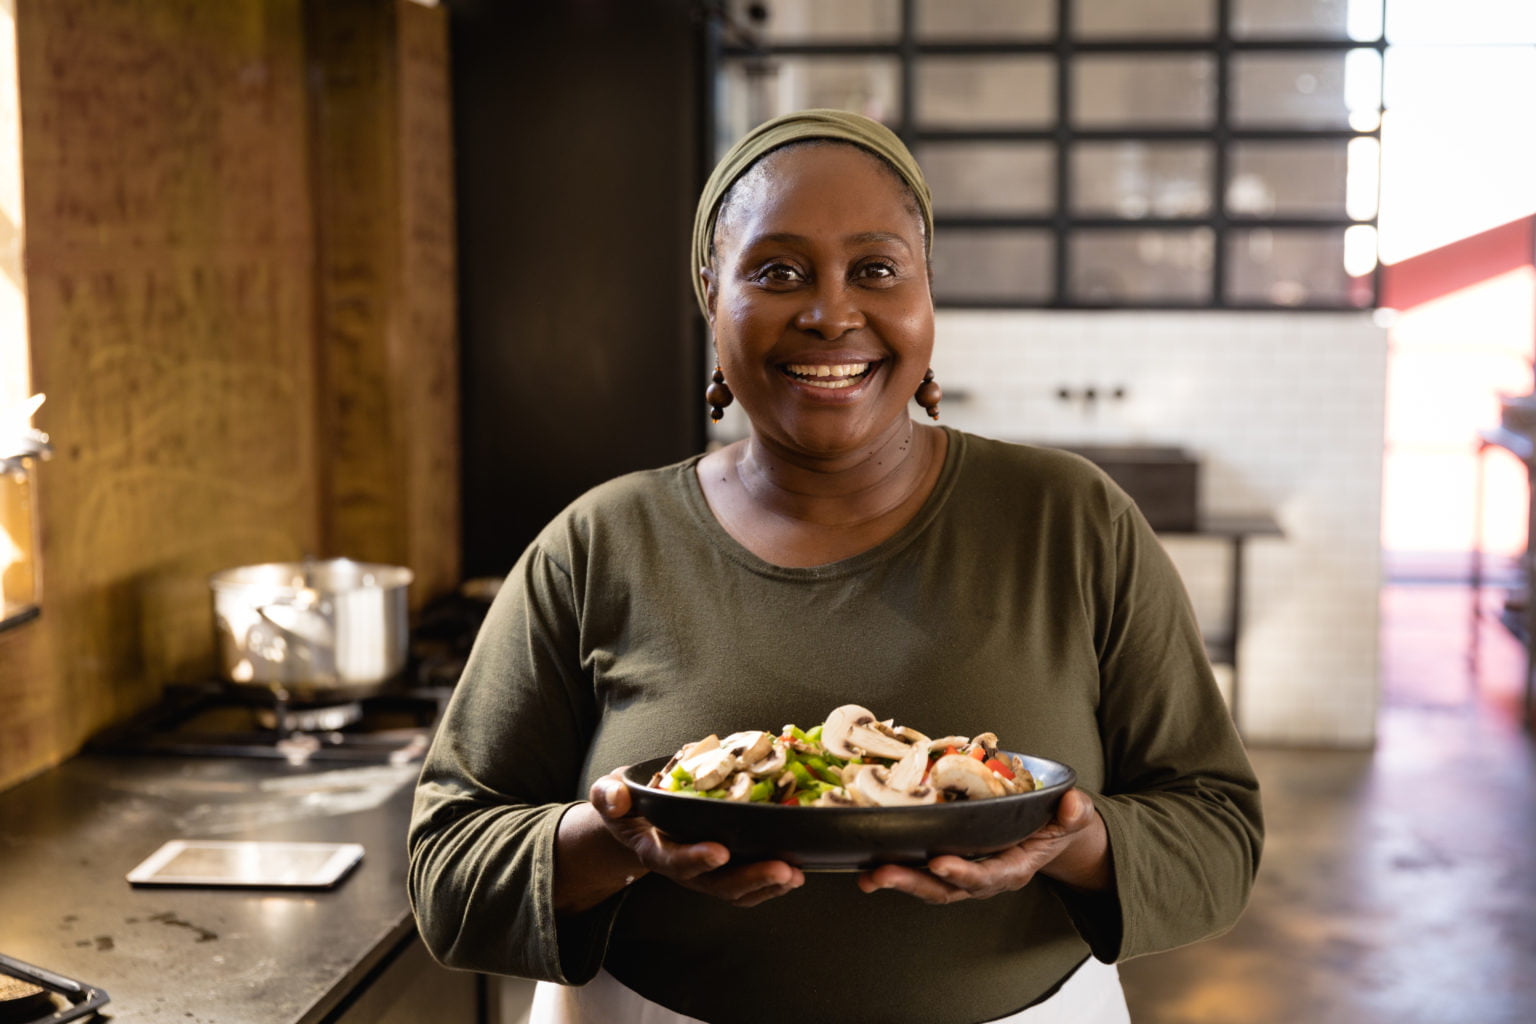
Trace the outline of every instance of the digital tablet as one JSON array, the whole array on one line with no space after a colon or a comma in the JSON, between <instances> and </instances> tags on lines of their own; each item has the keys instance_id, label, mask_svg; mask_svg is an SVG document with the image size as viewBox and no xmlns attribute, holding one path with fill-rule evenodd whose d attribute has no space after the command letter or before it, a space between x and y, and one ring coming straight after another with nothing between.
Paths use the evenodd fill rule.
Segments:
<instances>
[{"instance_id":1,"label":"digital tablet","mask_svg":"<svg viewBox=\"0 0 1536 1024\"><path fill-rule=\"evenodd\" d=\"M257 887L266 888L325 888L335 884L363 857L363 846L353 843L192 840L170 840L127 874L127 881L135 885Z\"/></svg>"}]
</instances>

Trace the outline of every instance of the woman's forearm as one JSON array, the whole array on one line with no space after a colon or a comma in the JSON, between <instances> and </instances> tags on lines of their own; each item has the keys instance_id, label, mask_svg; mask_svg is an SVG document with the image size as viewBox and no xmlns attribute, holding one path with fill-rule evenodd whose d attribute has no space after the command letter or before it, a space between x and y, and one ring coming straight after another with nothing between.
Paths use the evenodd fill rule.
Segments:
<instances>
[{"instance_id":1,"label":"woman's forearm","mask_svg":"<svg viewBox=\"0 0 1536 1024\"><path fill-rule=\"evenodd\" d=\"M633 852L616 839L604 825L601 817L591 803L584 802L574 806L562 816L557 829L555 853L554 900L556 912L573 913L590 909L621 890L647 871Z\"/></svg>"}]
</instances>

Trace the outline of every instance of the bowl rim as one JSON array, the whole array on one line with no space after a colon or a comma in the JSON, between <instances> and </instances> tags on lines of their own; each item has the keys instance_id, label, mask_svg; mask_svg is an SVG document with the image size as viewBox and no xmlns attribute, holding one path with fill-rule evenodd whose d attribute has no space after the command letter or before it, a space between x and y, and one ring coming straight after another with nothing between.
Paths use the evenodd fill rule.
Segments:
<instances>
[{"instance_id":1,"label":"bowl rim","mask_svg":"<svg viewBox=\"0 0 1536 1024\"><path fill-rule=\"evenodd\" d=\"M791 806L765 801L754 802L717 799L659 789L635 778L636 769L651 766L648 776L668 760L672 755L646 759L625 767L620 778L632 794L639 790L647 799L671 801L703 802L707 804L781 812L814 811L819 815L830 813L852 816L874 814L886 815L905 813L915 815L934 812L935 808L954 807L1009 806L1023 801L1047 799L1050 795L1063 793L1077 784L1077 773L1070 765L1050 758L1001 750L1006 754L1019 757L1027 763L1033 761L1058 769L1064 774L1060 780L1031 791L975 800L942 801L926 804L887 806L811 807Z\"/></svg>"}]
</instances>

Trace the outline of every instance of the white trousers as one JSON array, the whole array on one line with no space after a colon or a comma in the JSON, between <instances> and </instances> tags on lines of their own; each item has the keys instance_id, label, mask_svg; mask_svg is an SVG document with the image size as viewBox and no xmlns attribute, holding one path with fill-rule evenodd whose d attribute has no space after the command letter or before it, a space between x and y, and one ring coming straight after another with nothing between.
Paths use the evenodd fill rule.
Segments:
<instances>
[{"instance_id":1,"label":"white trousers","mask_svg":"<svg viewBox=\"0 0 1536 1024\"><path fill-rule=\"evenodd\" d=\"M543 982L537 984L528 1024L705 1024L697 1019L671 1011L627 988L604 970L586 985L575 987ZM1116 966L1089 958L1048 1001L992 1022L996 1024L1130 1024L1130 1018ZM882 1024L877 1019L849 1024Z\"/></svg>"}]
</instances>

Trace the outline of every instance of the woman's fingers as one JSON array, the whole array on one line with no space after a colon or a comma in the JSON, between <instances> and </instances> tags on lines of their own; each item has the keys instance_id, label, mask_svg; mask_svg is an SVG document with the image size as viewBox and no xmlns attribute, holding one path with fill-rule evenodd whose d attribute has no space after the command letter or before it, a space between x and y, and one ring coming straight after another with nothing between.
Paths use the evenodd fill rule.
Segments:
<instances>
[{"instance_id":1,"label":"woman's fingers","mask_svg":"<svg viewBox=\"0 0 1536 1024\"><path fill-rule=\"evenodd\" d=\"M924 870L887 865L861 875L857 883L865 893L886 889L903 892L929 903L948 903L960 900L986 898L1022 888L1073 845L1074 838L1093 829L1097 818L1091 797L1074 788L1064 794L1053 820L1019 843L988 857L973 860L952 856L939 856L930 861Z\"/></svg>"},{"instance_id":2,"label":"woman's fingers","mask_svg":"<svg viewBox=\"0 0 1536 1024\"><path fill-rule=\"evenodd\" d=\"M660 836L659 865L652 869L686 887L739 906L752 906L794 890L804 883L804 874L784 861L763 861L740 865L729 864L725 859L728 855L724 847L714 842L679 846Z\"/></svg>"},{"instance_id":3,"label":"woman's fingers","mask_svg":"<svg viewBox=\"0 0 1536 1024\"><path fill-rule=\"evenodd\" d=\"M871 892L886 889L902 892L930 903L949 903L967 899L985 898L1020 888L1032 879L1038 867L1038 858L1022 846L1014 846L988 858L974 861L952 856L941 856L930 861L925 870L886 865L860 876L858 883L863 892Z\"/></svg>"},{"instance_id":4,"label":"woman's fingers","mask_svg":"<svg viewBox=\"0 0 1536 1024\"><path fill-rule=\"evenodd\" d=\"M800 887L804 881L804 876L784 862L764 862L787 870L782 879L754 878L744 879L739 891L735 895L727 897L729 902L738 907L751 907L786 894Z\"/></svg>"},{"instance_id":5,"label":"woman's fingers","mask_svg":"<svg viewBox=\"0 0 1536 1024\"><path fill-rule=\"evenodd\" d=\"M736 866L732 865L684 880L681 884L738 906L753 906L794 890L804 883L804 874L784 861L762 861Z\"/></svg>"},{"instance_id":6,"label":"woman's fingers","mask_svg":"<svg viewBox=\"0 0 1536 1024\"><path fill-rule=\"evenodd\" d=\"M753 906L789 892L803 884L803 873L783 861L767 861L737 866L729 863L729 850L721 844L712 842L678 843L669 839L643 818L631 816L632 806L628 791L619 777L620 769L597 780L589 790L589 799L604 819L609 831L631 848L646 868L687 887L740 906Z\"/></svg>"}]
</instances>

